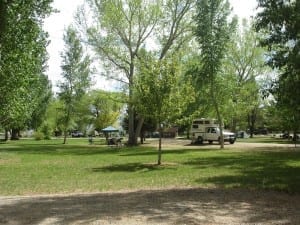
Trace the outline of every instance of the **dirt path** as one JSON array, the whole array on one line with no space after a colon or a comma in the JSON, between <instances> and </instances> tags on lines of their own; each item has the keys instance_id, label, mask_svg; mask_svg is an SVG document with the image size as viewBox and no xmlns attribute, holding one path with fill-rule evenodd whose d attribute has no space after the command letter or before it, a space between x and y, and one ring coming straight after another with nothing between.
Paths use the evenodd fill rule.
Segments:
<instances>
[{"instance_id":1,"label":"dirt path","mask_svg":"<svg viewBox=\"0 0 300 225\"><path fill-rule=\"evenodd\" d=\"M261 192L246 190L197 189L183 189L153 190L117 193L105 193L59 196L12 197L0 197L0 224L5 224L12 225L19 224L25 225L40 224L44 225L49 224L111 224L137 224L141 225L146 224L263 224L300 224L300 195L294 195L292 196L284 193L272 192Z\"/></svg>"}]
</instances>

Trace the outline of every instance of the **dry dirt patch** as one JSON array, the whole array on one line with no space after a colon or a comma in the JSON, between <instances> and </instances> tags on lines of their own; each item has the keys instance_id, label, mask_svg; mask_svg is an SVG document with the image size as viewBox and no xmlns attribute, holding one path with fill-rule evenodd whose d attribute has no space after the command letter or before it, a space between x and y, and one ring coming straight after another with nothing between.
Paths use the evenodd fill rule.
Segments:
<instances>
[{"instance_id":1,"label":"dry dirt patch","mask_svg":"<svg viewBox=\"0 0 300 225\"><path fill-rule=\"evenodd\" d=\"M69 195L40 196L28 197L0 197L0 224L23 224L21 225L32 224L119 224L201 224L300 224L300 195L290 195L283 193L263 191L256 191L236 189L232 190L189 188L187 189L145 190L126 192L104 193Z\"/></svg>"}]
</instances>

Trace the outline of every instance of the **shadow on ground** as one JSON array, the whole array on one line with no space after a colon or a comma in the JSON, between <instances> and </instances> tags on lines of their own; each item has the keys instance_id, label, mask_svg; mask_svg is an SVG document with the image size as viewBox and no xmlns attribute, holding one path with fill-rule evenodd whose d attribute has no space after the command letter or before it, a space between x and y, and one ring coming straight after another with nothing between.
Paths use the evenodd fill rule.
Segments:
<instances>
[{"instance_id":1,"label":"shadow on ground","mask_svg":"<svg viewBox=\"0 0 300 225\"><path fill-rule=\"evenodd\" d=\"M104 193L80 195L60 196L26 197L0 197L0 224L21 224L25 225L30 224L245 224L299 224L300 220L300 196L276 192L263 192L238 189L227 190L221 189L205 189L195 188L193 189L176 189L139 191L123 193Z\"/></svg>"},{"instance_id":2,"label":"shadow on ground","mask_svg":"<svg viewBox=\"0 0 300 225\"><path fill-rule=\"evenodd\" d=\"M200 184L212 184L219 187L240 187L257 189L258 188L262 189L281 190L287 191L291 193L299 193L300 183L300 168L297 162L300 162L300 156L299 152L279 152L267 151L265 148L265 152L261 151L255 152L250 155L246 153L245 154L239 153L229 153L215 157L205 157L194 158L184 163L187 165L191 165L200 170L211 168L220 169L224 168L230 171L237 171L239 172L227 175L203 177L196 181Z\"/></svg>"}]
</instances>

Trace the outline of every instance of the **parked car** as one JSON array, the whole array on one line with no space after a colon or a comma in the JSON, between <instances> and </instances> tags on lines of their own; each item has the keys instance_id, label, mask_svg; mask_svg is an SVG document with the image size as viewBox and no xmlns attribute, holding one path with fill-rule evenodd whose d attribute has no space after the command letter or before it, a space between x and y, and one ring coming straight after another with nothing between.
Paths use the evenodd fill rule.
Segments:
<instances>
[{"instance_id":1,"label":"parked car","mask_svg":"<svg viewBox=\"0 0 300 225\"><path fill-rule=\"evenodd\" d=\"M84 134L80 131L73 131L71 134L72 137L84 137Z\"/></svg>"},{"instance_id":2,"label":"parked car","mask_svg":"<svg viewBox=\"0 0 300 225\"><path fill-rule=\"evenodd\" d=\"M236 133L236 137L239 138L248 138L251 136L247 133L245 132L247 131L239 131Z\"/></svg>"},{"instance_id":3,"label":"parked car","mask_svg":"<svg viewBox=\"0 0 300 225\"><path fill-rule=\"evenodd\" d=\"M292 135L287 132L286 132L282 134L282 138L285 139L291 139L294 137Z\"/></svg>"}]
</instances>

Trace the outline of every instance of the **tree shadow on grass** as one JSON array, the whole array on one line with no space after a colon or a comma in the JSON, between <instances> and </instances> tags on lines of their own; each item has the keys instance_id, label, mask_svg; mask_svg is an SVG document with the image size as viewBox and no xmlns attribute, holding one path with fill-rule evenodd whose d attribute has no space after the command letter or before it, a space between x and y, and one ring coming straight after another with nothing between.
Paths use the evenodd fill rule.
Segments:
<instances>
[{"instance_id":1,"label":"tree shadow on grass","mask_svg":"<svg viewBox=\"0 0 300 225\"><path fill-rule=\"evenodd\" d=\"M222 189L212 189L188 188L186 189L146 190L129 192L88 194L61 196L47 196L25 197L18 198L14 197L0 197L0 224L18 224L22 225L37 224L147 224L298 224L300 220L300 195L295 195L291 196L284 193L270 192L257 192L241 189L226 190Z\"/></svg>"},{"instance_id":2,"label":"tree shadow on grass","mask_svg":"<svg viewBox=\"0 0 300 225\"><path fill-rule=\"evenodd\" d=\"M300 193L300 152L291 152L258 152L250 154L234 153L227 154L217 157L198 158L189 161L184 164L191 165L201 170L211 168L219 170L227 171L227 174L219 176L216 174L212 176L203 177L195 181L202 184L213 184L219 187L237 187L261 189L268 189L284 191L292 193Z\"/></svg>"},{"instance_id":3,"label":"tree shadow on grass","mask_svg":"<svg viewBox=\"0 0 300 225\"><path fill-rule=\"evenodd\" d=\"M176 154L180 155L181 154L185 154L197 152L214 151L216 151L216 149L206 149L202 148L204 149L171 149L173 150L167 149L162 149L162 155ZM149 148L143 148L142 150L127 152L121 153L120 156L145 156L156 155L158 154L158 150L157 149Z\"/></svg>"},{"instance_id":4,"label":"tree shadow on grass","mask_svg":"<svg viewBox=\"0 0 300 225\"><path fill-rule=\"evenodd\" d=\"M28 144L26 145L8 145L3 148L0 149L0 152L10 152L25 154L38 154L59 155L87 155L108 154L119 154L121 149L117 148L113 148L105 146L85 145L74 145L52 144L42 144L36 145Z\"/></svg>"},{"instance_id":5,"label":"tree shadow on grass","mask_svg":"<svg viewBox=\"0 0 300 225\"><path fill-rule=\"evenodd\" d=\"M176 169L177 165L175 164L164 164L160 165L148 163L128 163L126 164L116 164L108 166L95 168L90 169L94 172L137 172L139 171L144 172L148 172L158 170L172 169Z\"/></svg>"}]
</instances>

